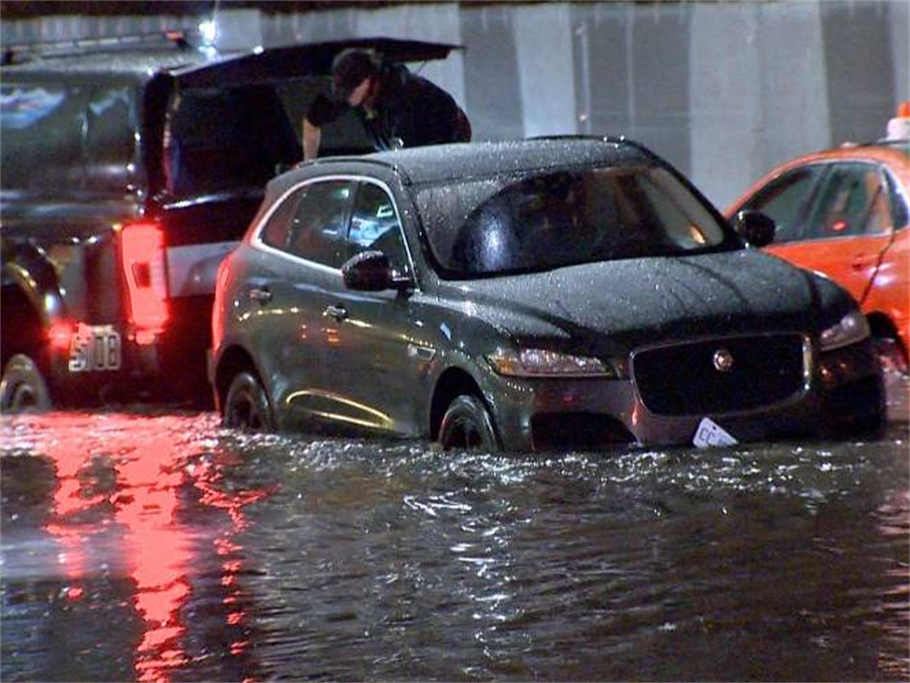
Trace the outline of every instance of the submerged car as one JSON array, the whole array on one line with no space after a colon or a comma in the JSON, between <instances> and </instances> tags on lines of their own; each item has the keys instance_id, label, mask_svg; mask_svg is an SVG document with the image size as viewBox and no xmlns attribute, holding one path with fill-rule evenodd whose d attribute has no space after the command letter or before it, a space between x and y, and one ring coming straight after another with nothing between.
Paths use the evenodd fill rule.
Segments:
<instances>
[{"instance_id":1,"label":"submerged car","mask_svg":"<svg viewBox=\"0 0 910 683\"><path fill-rule=\"evenodd\" d=\"M612 443L687 444L706 427L734 440L765 439L838 427L857 430L875 428L882 420L881 372L871 350L868 325L849 295L833 282L752 249L684 177L645 148L623 139L560 138L426 147L308 163L274 180L242 243L221 265L216 290L210 379L226 426L262 429L358 428L371 432L438 439L445 447L520 450L605 446Z\"/></svg>"},{"instance_id":2,"label":"submerged car","mask_svg":"<svg viewBox=\"0 0 910 683\"><path fill-rule=\"evenodd\" d=\"M773 240L766 250L799 266L824 273L848 290L860 304L868 319L878 352L887 368L907 374L910 343L910 141L904 140L881 140L873 144L849 145L802 156L773 169L744 193L726 212L732 217L742 210L759 211L773 219L777 225Z\"/></svg>"}]
</instances>

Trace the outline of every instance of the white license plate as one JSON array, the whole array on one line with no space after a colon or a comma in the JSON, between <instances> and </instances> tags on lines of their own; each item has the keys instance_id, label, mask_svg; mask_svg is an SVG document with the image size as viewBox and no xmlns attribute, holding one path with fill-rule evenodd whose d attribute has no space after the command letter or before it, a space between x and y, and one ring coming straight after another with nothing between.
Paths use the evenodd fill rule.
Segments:
<instances>
[{"instance_id":1,"label":"white license plate","mask_svg":"<svg viewBox=\"0 0 910 683\"><path fill-rule=\"evenodd\" d=\"M122 354L121 335L110 325L91 326L85 325L80 325L71 343L68 367L70 372L110 371L120 369L122 360Z\"/></svg>"},{"instance_id":2,"label":"white license plate","mask_svg":"<svg viewBox=\"0 0 910 683\"><path fill-rule=\"evenodd\" d=\"M700 422L693 438L693 445L699 448L704 448L722 446L729 446L737 444L737 440L719 425L709 418L705 417Z\"/></svg>"}]
</instances>

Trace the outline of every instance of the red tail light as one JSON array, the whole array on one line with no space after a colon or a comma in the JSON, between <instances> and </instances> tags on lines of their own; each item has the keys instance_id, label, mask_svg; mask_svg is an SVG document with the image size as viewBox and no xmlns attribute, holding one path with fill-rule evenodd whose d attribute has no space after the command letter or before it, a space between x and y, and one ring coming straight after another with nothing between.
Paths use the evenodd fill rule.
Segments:
<instances>
[{"instance_id":1,"label":"red tail light","mask_svg":"<svg viewBox=\"0 0 910 683\"><path fill-rule=\"evenodd\" d=\"M54 323L48 331L48 338L51 346L55 349L63 351L69 350L73 338L75 334L75 326L69 323Z\"/></svg>"},{"instance_id":2,"label":"red tail light","mask_svg":"<svg viewBox=\"0 0 910 683\"><path fill-rule=\"evenodd\" d=\"M166 279L164 234L160 225L153 223L134 223L124 227L121 234L121 249L123 269L128 288L130 321L136 328L136 338L139 343L148 343L154 340L154 335L162 331L168 320L167 283Z\"/></svg>"}]
</instances>

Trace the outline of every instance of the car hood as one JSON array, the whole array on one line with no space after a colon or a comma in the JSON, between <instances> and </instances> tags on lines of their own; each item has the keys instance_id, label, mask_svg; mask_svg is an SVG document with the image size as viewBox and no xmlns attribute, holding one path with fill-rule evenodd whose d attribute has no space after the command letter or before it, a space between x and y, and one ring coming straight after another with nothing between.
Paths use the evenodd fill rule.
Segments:
<instances>
[{"instance_id":1,"label":"car hood","mask_svg":"<svg viewBox=\"0 0 910 683\"><path fill-rule=\"evenodd\" d=\"M649 258L580 265L547 272L459 283L450 289L450 295L477 309L473 312L521 340L547 339L551 344L561 339L576 349L587 346L592 351L614 351L670 339L772 331L818 331L837 322L854 306L845 292L827 278L794 267L780 259L751 249L679 258Z\"/></svg>"}]
</instances>

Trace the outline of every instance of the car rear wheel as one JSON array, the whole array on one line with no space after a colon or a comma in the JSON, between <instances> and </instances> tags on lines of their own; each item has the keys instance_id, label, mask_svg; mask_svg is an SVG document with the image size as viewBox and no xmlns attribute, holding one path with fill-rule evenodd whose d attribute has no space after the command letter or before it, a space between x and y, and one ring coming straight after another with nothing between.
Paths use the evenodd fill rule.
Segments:
<instances>
[{"instance_id":1,"label":"car rear wheel","mask_svg":"<svg viewBox=\"0 0 910 683\"><path fill-rule=\"evenodd\" d=\"M241 372L234 377L228 390L224 403L223 422L225 427L253 431L271 431L274 425L271 408L265 390L257 377L249 372Z\"/></svg>"},{"instance_id":2,"label":"car rear wheel","mask_svg":"<svg viewBox=\"0 0 910 683\"><path fill-rule=\"evenodd\" d=\"M16 354L11 357L4 368L0 382L0 410L6 413L16 413L26 411L42 411L49 410L52 406L49 393L45 379L36 362L26 354Z\"/></svg>"},{"instance_id":3,"label":"car rear wheel","mask_svg":"<svg viewBox=\"0 0 910 683\"><path fill-rule=\"evenodd\" d=\"M478 397L470 395L461 395L452 401L442 420L439 436L440 442L444 449L459 449L491 452L496 450L498 445L491 417L486 407Z\"/></svg>"}]
</instances>

